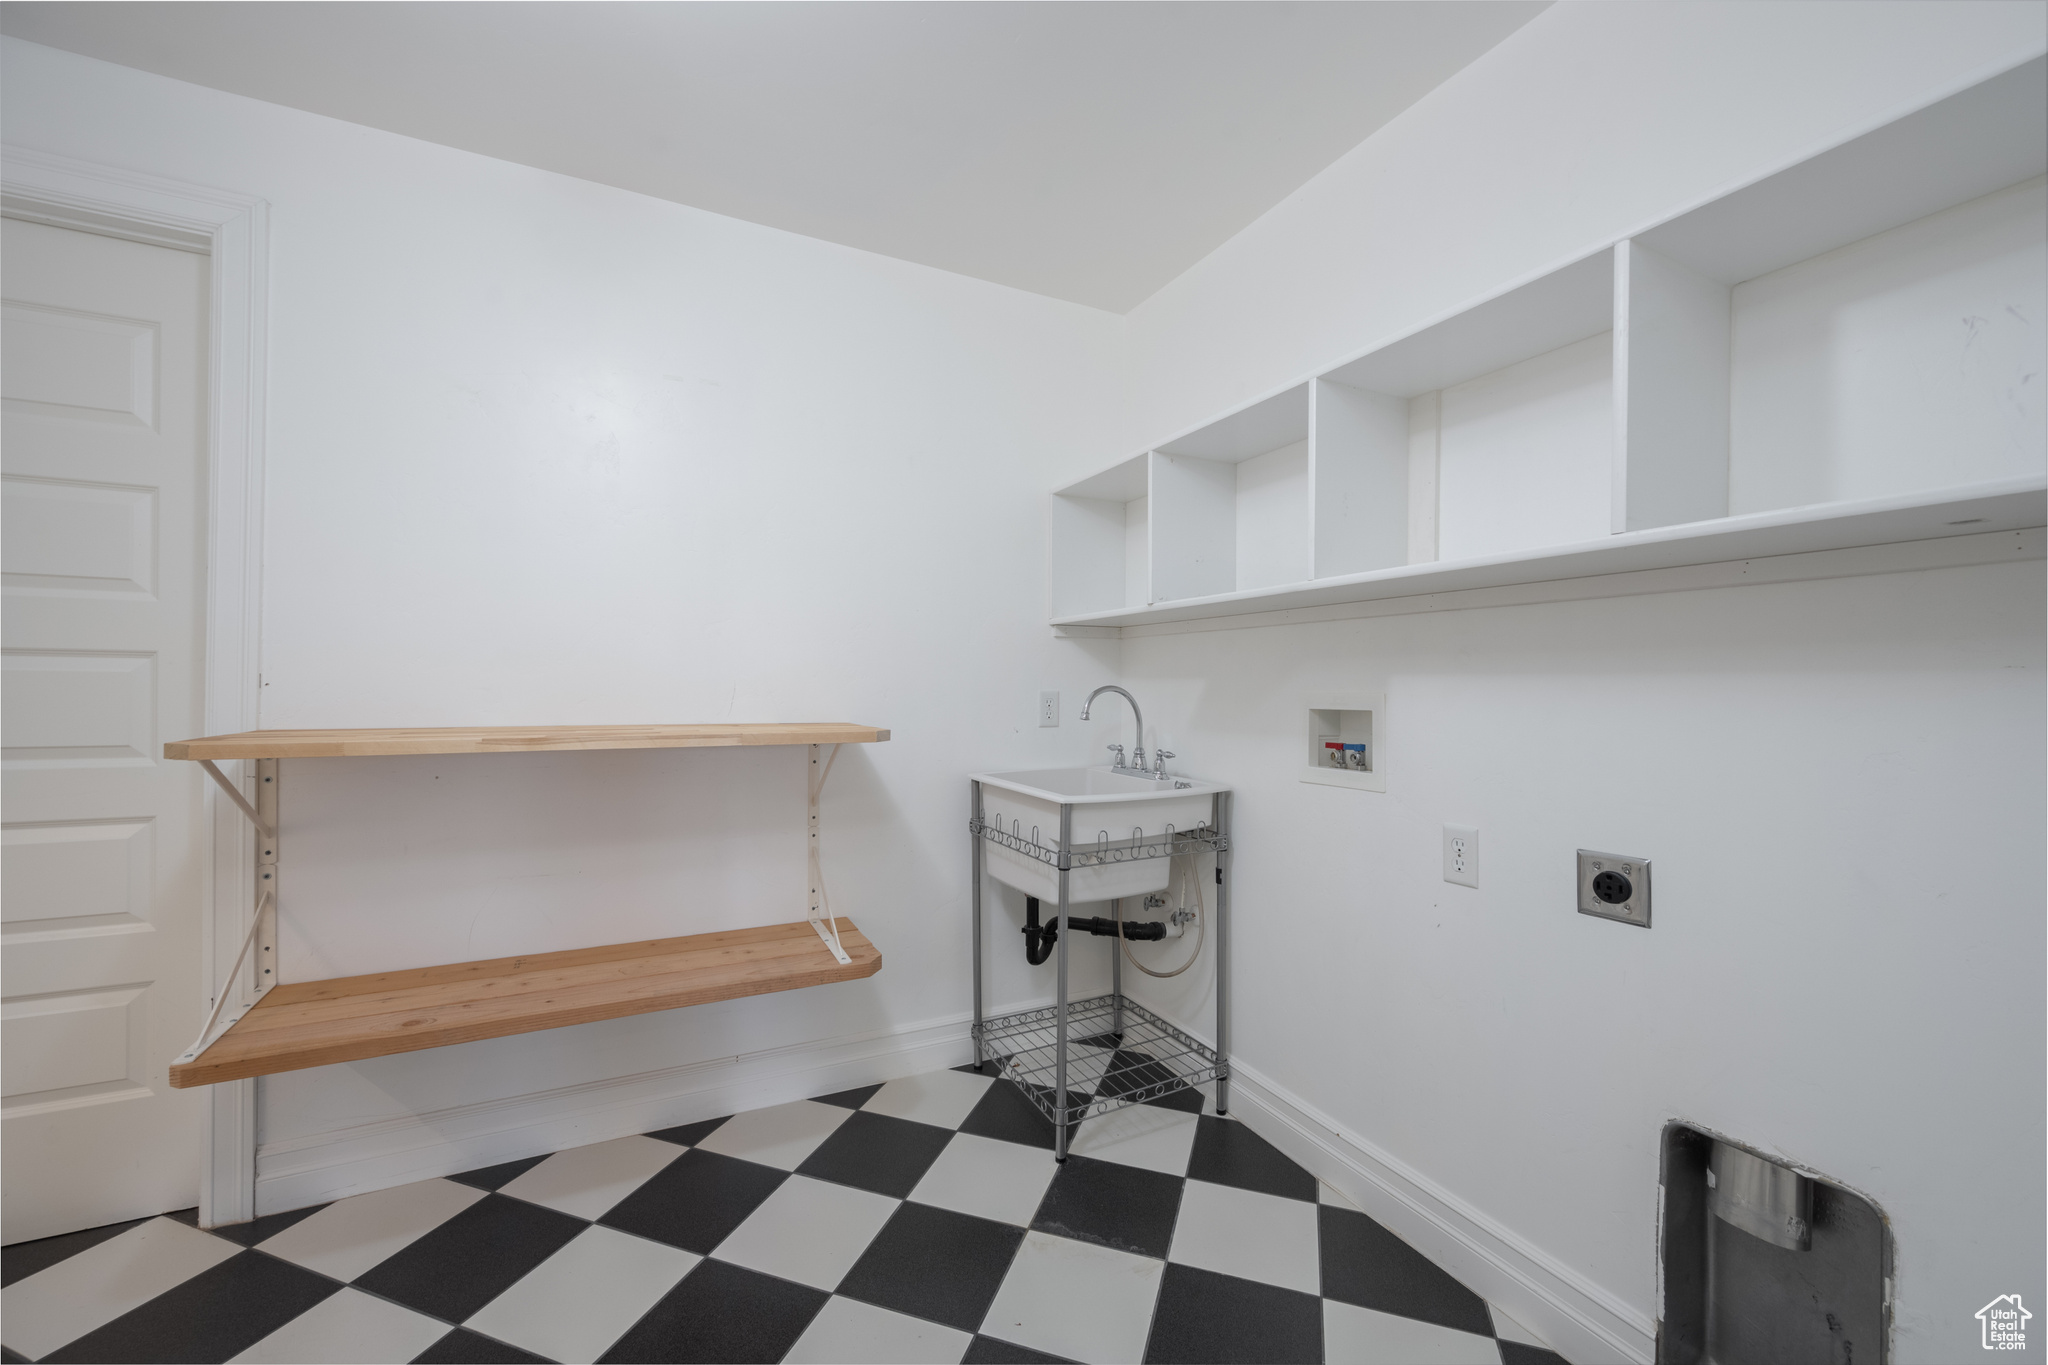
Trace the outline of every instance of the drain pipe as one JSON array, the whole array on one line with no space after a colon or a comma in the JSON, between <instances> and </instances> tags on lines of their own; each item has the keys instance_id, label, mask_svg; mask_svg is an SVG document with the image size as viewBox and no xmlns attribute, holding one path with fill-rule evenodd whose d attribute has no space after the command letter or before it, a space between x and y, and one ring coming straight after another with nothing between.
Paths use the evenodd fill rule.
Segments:
<instances>
[{"instance_id":1,"label":"drain pipe","mask_svg":"<svg viewBox=\"0 0 2048 1365\"><path fill-rule=\"evenodd\" d=\"M1072 931L1105 937L1119 937L1134 941L1159 941L1167 937L1167 926L1162 922L1125 922L1111 918L1069 916L1067 922ZM1027 962L1031 965L1042 965L1050 956L1058 940L1059 928L1057 924L1040 925L1040 905L1037 897L1026 897L1026 922L1023 928Z\"/></svg>"}]
</instances>

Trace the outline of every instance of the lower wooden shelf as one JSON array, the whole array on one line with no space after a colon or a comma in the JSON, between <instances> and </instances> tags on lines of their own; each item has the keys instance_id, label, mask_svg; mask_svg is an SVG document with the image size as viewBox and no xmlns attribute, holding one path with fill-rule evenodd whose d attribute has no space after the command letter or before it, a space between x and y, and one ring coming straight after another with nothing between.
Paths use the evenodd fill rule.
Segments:
<instances>
[{"instance_id":1,"label":"lower wooden shelf","mask_svg":"<svg viewBox=\"0 0 2048 1365\"><path fill-rule=\"evenodd\" d=\"M169 1084L184 1088L871 976L881 968L881 953L843 916L838 929L851 964L840 966L808 920L796 923L276 986L194 1060L170 1066Z\"/></svg>"}]
</instances>

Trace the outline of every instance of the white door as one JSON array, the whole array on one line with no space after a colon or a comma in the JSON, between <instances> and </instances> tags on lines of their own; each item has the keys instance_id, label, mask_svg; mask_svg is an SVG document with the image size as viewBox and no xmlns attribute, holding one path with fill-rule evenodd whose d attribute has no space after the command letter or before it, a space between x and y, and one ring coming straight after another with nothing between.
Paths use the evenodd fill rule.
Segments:
<instances>
[{"instance_id":1,"label":"white door","mask_svg":"<svg viewBox=\"0 0 2048 1365\"><path fill-rule=\"evenodd\" d=\"M0 905L0 1142L4 1142L0 1239L9 1243L191 1206L198 1200L204 1090L169 1090L165 1069L201 1027L202 774L194 764L163 761L162 742L199 733L203 628L205 381L210 261L201 255L10 219L0 223L0 495L4 620L0 625L0 808L4 808L4 896Z\"/></svg>"}]
</instances>

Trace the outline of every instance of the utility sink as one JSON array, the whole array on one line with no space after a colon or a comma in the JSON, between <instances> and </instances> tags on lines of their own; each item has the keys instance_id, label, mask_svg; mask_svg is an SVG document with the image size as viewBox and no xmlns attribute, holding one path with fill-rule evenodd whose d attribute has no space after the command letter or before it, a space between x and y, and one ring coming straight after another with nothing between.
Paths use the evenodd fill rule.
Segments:
<instances>
[{"instance_id":1,"label":"utility sink","mask_svg":"<svg viewBox=\"0 0 2048 1365\"><path fill-rule=\"evenodd\" d=\"M1175 775L1163 781L1105 767L1046 769L972 775L982 786L983 820L1011 835L1056 852L1060 846L1060 805L1072 805L1071 836L1076 851L1128 848L1140 841L1214 822L1213 796L1229 790L1228 785ZM1139 896L1166 888L1172 860L1161 856L1075 868L1069 872L1069 902L1076 904ZM1054 866L992 841L984 845L988 872L999 881L1045 901L1058 901L1058 874Z\"/></svg>"}]
</instances>

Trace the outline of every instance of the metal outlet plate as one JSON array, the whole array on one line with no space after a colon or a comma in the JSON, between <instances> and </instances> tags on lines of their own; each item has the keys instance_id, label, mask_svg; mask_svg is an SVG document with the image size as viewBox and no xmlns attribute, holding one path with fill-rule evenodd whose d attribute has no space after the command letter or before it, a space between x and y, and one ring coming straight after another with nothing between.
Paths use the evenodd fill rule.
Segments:
<instances>
[{"instance_id":1,"label":"metal outlet plate","mask_svg":"<svg viewBox=\"0 0 2048 1365\"><path fill-rule=\"evenodd\" d=\"M1577 852L1578 912L1646 928L1651 925L1651 863L1646 859L1579 848Z\"/></svg>"}]
</instances>

